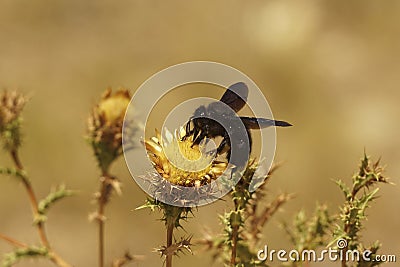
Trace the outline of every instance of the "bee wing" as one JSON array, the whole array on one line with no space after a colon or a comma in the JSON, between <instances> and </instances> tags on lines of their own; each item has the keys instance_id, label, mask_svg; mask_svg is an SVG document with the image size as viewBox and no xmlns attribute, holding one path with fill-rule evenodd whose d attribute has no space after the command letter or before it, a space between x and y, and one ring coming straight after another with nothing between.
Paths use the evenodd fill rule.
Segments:
<instances>
[{"instance_id":1,"label":"bee wing","mask_svg":"<svg viewBox=\"0 0 400 267\"><path fill-rule=\"evenodd\" d=\"M237 112L243 108L247 100L248 94L248 88L246 84L242 82L238 82L230 86L226 91L220 100L222 102L226 104L230 107L236 112Z\"/></svg>"},{"instance_id":2,"label":"bee wing","mask_svg":"<svg viewBox=\"0 0 400 267\"><path fill-rule=\"evenodd\" d=\"M292 126L290 123L283 121L267 119L263 118L247 117L240 117L240 118L247 129L258 129L265 128L273 126L285 127Z\"/></svg>"}]
</instances>

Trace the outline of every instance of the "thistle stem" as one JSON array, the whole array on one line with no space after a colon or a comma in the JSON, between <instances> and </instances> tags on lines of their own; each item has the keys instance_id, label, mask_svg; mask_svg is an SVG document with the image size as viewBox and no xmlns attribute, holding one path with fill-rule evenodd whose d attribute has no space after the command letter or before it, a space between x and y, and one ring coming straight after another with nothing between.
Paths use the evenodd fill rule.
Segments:
<instances>
[{"instance_id":1,"label":"thistle stem","mask_svg":"<svg viewBox=\"0 0 400 267\"><path fill-rule=\"evenodd\" d=\"M98 204L99 204L98 209L97 216L99 217L97 218L98 224L98 233L99 245L98 249L99 257L99 267L104 267L104 248L105 244L104 235L104 221L106 201L105 194L107 185L106 184L106 180L104 174L101 179L100 194Z\"/></svg>"},{"instance_id":2,"label":"thistle stem","mask_svg":"<svg viewBox=\"0 0 400 267\"><path fill-rule=\"evenodd\" d=\"M26 176L22 176L22 181L25 188L27 192L30 202L33 214L33 217L36 218L39 216L38 205L37 199L32 186L30 182L27 178ZM41 242L46 248L50 248L50 245L45 232L45 227L43 222L39 222L36 224ZM23 166L20 160L17 150L12 150L11 152L11 156L15 166L18 170L23 172L24 170Z\"/></svg>"},{"instance_id":3,"label":"thistle stem","mask_svg":"<svg viewBox=\"0 0 400 267\"><path fill-rule=\"evenodd\" d=\"M237 245L239 237L239 224L238 226L236 221L234 226L233 224L232 227L232 231L231 244L232 242L231 249L231 256L230 263L232 267L236 266L237 249ZM237 201L239 200L234 200L235 212L238 212L240 205L241 204Z\"/></svg>"},{"instance_id":4,"label":"thistle stem","mask_svg":"<svg viewBox=\"0 0 400 267\"><path fill-rule=\"evenodd\" d=\"M352 202L355 200L355 199L358 192L362 187L353 187L353 190L352 188L350 199L347 201ZM348 235L350 235L351 227L351 226L347 221L344 226L344 232ZM341 266L343 267L347 267L347 264L346 257L342 257L344 258L341 261ZM346 247L342 249L343 255L346 255L348 248ZM345 214L348 215L348 214L349 213Z\"/></svg>"},{"instance_id":5,"label":"thistle stem","mask_svg":"<svg viewBox=\"0 0 400 267\"><path fill-rule=\"evenodd\" d=\"M98 233L99 245L98 249L99 257L99 267L104 267L105 249L105 240L104 236L105 232L105 208L108 202L113 188L112 183L115 178L109 175L107 171L103 169L102 173L102 177L100 179L100 190L98 200L97 223L98 221Z\"/></svg>"},{"instance_id":6,"label":"thistle stem","mask_svg":"<svg viewBox=\"0 0 400 267\"><path fill-rule=\"evenodd\" d=\"M12 245L16 247L19 247L24 248L28 247L27 245L10 237L6 236L2 234L0 234L0 239L2 239Z\"/></svg>"},{"instance_id":7,"label":"thistle stem","mask_svg":"<svg viewBox=\"0 0 400 267\"><path fill-rule=\"evenodd\" d=\"M167 225L167 248L171 246L173 241L173 237L174 223L170 222ZM173 255L171 254L170 256L169 253L166 257L166 267L172 267L172 261Z\"/></svg>"},{"instance_id":8,"label":"thistle stem","mask_svg":"<svg viewBox=\"0 0 400 267\"><path fill-rule=\"evenodd\" d=\"M344 227L344 230L347 235L349 234L350 230L350 226L347 222ZM341 266L343 267L347 267L347 264L346 257L343 257L341 261ZM342 249L343 256L344 254L345 256L348 250L348 248L346 247Z\"/></svg>"},{"instance_id":9,"label":"thistle stem","mask_svg":"<svg viewBox=\"0 0 400 267\"><path fill-rule=\"evenodd\" d=\"M230 264L231 262L231 266L236 266L236 262L237 248L238 236L239 226L234 226L232 230L232 241L231 239L232 244L231 259Z\"/></svg>"},{"instance_id":10,"label":"thistle stem","mask_svg":"<svg viewBox=\"0 0 400 267\"><path fill-rule=\"evenodd\" d=\"M49 257L51 261L60 267L73 267L66 262L57 254L53 251L48 240L45 229L45 225L43 221L40 221L35 224L37 228L40 240L42 244L49 252ZM31 183L27 177L23 174L22 181L24 186L27 192L29 198L34 219L38 218L40 215L38 207L38 202ZM18 150L14 149L10 151L13 162L18 171L24 173L24 168L18 154Z\"/></svg>"},{"instance_id":11,"label":"thistle stem","mask_svg":"<svg viewBox=\"0 0 400 267\"><path fill-rule=\"evenodd\" d=\"M347 267L346 260L342 259L341 266L343 267ZM345 254L345 253L344 252L344 254Z\"/></svg>"},{"instance_id":12,"label":"thistle stem","mask_svg":"<svg viewBox=\"0 0 400 267\"><path fill-rule=\"evenodd\" d=\"M98 214L99 218L98 221L99 229L98 227L99 245L99 267L104 267L104 218L103 220L105 204L100 204L99 207Z\"/></svg>"}]
</instances>

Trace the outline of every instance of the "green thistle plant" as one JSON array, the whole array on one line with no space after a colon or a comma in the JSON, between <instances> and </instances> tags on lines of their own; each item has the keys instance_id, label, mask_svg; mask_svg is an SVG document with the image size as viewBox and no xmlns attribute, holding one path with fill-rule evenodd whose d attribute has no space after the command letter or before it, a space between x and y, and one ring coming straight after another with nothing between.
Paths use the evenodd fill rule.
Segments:
<instances>
[{"instance_id":1,"label":"green thistle plant","mask_svg":"<svg viewBox=\"0 0 400 267\"><path fill-rule=\"evenodd\" d=\"M342 180L335 181L345 196L345 203L341 206L339 214L330 217L326 205L318 205L311 219L308 219L304 211L300 211L295 218L291 228L285 222L283 225L297 251L301 252L304 250L314 250L321 247L332 247L338 250L337 243L340 240L346 240L346 247L342 248L342 254L345 255L348 250L357 251L362 253L368 249L371 253L370 257L371 261L366 261L362 258L357 262L350 265L344 256L341 262L342 267L354 266L355 267L370 267L380 265L383 263L374 260L381 245L378 240L367 247L361 242L360 233L363 228L363 221L367 219L366 211L377 197L378 188L371 189L380 183L389 183L387 178L383 174L383 169L379 160L373 164L364 152L358 172L353 175L352 180L352 186L348 187ZM293 267L300 266L308 266L306 263L300 261L288 264ZM336 229L331 226L336 224Z\"/></svg>"},{"instance_id":2,"label":"green thistle plant","mask_svg":"<svg viewBox=\"0 0 400 267\"><path fill-rule=\"evenodd\" d=\"M340 263L342 267L370 267L382 264L376 260L381 244L377 241L367 245L362 242L361 233L368 209L376 199L379 190L376 186L380 183L389 183L379 160L374 163L364 154L359 168L352 178L351 187L340 180L336 182L345 197L344 203L340 208L339 214L332 216L325 205L317 205L313 215L309 216L302 210L295 216L292 224L282 224L297 251L316 250L327 245L336 248L337 240L347 240L347 245L342 251L344 255L349 250L356 250L362 253L368 249L371 253L372 261L349 262L344 258ZM169 204L177 201L178 206L163 203L157 199L147 199L146 203L138 209L160 210L166 230L166 244L156 250L164 258L167 267L172 267L172 259L180 254L192 253L192 235L185 235L177 238L174 234L175 229L183 228L183 223L193 216L193 208L183 206L186 200L178 200L177 186L198 188L218 178L227 168L227 163L214 160L199 171L188 171L178 168L168 160L166 154L175 155L182 153L177 159L178 161L184 158L194 160L201 165L205 162L198 161L201 149L193 144L193 138L181 139L182 132L174 136L170 135L167 148L163 146L159 133L149 140L143 141L149 156L156 170L144 176L153 187L155 195L167 199ZM220 216L223 227L223 235L208 237L198 242L213 252L214 259L220 259L225 266L243 267L268 266L266 262L258 260L256 251L259 247L262 236L262 230L282 205L292 198L292 195L280 194L270 201L267 201L266 185L277 166L273 167L266 177L256 174L257 164L251 160L239 182L232 189L230 196L233 208ZM49 209L56 203L74 193L63 186L57 187L41 200L37 198L31 182L19 156L19 150L23 142L21 133L22 121L21 113L26 103L26 97L16 92L7 91L0 93L0 138L4 150L9 154L14 166L8 167L0 167L0 174L15 177L25 187L32 208L33 224L38 233L40 245L27 244L0 233L0 239L15 247L13 251L4 255L1 266L10 267L27 258L46 258L59 267L72 267L55 252L49 241L45 228ZM104 230L105 208L113 192L121 193L121 185L118 178L110 174L110 165L122 155L122 128L124 114L131 96L127 90L120 90L113 94L109 89L91 113L88 123L88 141L92 148L100 170L100 189L96 196L99 210L92 216L99 223L99 266L104 267ZM120 267L138 259L127 252L119 259L112 261L112 267ZM309 266L309 262L298 261L284 264L286 266ZM249 192L248 188L252 180L260 185L257 191ZM199 194L194 197L199 200L213 198L212 194ZM133 132L138 129L133 122L128 122L127 130ZM164 178L160 181L155 176Z\"/></svg>"},{"instance_id":3,"label":"green thistle plant","mask_svg":"<svg viewBox=\"0 0 400 267\"><path fill-rule=\"evenodd\" d=\"M334 221L333 217L329 215L328 209L326 205L317 204L314 212L312 216L308 216L304 210L302 210L295 215L293 222L291 226L284 222L282 226L290 238L291 243L294 245L295 250L301 254L304 250L315 250L326 245L330 241L330 236L331 226ZM294 261L296 262L291 262L285 265L294 267L301 266L308 266L301 261Z\"/></svg>"},{"instance_id":4,"label":"green thistle plant","mask_svg":"<svg viewBox=\"0 0 400 267\"><path fill-rule=\"evenodd\" d=\"M19 154L19 149L22 143L21 130L21 121L22 123L21 113L27 101L25 96L15 91L5 91L0 94L0 134L4 149L10 156L14 164L14 168L6 167L0 168L0 173L13 176L21 181L27 192L32 209L34 225L37 229L41 244L41 247L29 246L10 237L0 234L0 238L14 246L15 250L5 256L1 266L8 267L13 265L22 259L34 257L43 257L47 258L60 267L71 267L71 265L61 258L52 248L45 229L45 223L47 219L47 213L50 207L56 202L72 194L72 192L62 187L51 193L44 199L38 202L36 194L20 159Z\"/></svg>"},{"instance_id":5,"label":"green thistle plant","mask_svg":"<svg viewBox=\"0 0 400 267\"><path fill-rule=\"evenodd\" d=\"M118 178L110 174L110 167L113 162L122 155L122 135L125 113L131 98L129 91L125 89L120 89L113 94L110 88L105 91L99 103L94 108L88 119L87 129L88 133L87 139L92 148L98 164L101 174L100 179L100 190L95 194L98 206L97 211L88 217L97 221L99 228L98 236L99 240L99 267L104 267L105 249L104 230L106 217L105 214L105 208L108 203L113 192L121 195L121 184ZM126 257L127 253L122 259L113 261L119 264L128 262L134 257ZM135 131L136 127L131 126L130 130ZM131 125L133 123L127 122Z\"/></svg>"},{"instance_id":6,"label":"green thistle plant","mask_svg":"<svg viewBox=\"0 0 400 267\"><path fill-rule=\"evenodd\" d=\"M172 265L172 258L180 253L188 251L192 254L191 245L191 236L187 237L182 237L180 242L174 241L174 229L182 228L183 230L182 221L187 221L189 214L193 215L192 208L186 207L179 207L166 204L156 200L151 199L147 199L146 203L135 210L138 210L148 208L152 211L158 210L162 212L162 216L161 220L164 221L166 229L167 234L167 238L166 245L159 248L156 251L160 253L165 258L166 266L171 267Z\"/></svg>"},{"instance_id":7,"label":"green thistle plant","mask_svg":"<svg viewBox=\"0 0 400 267\"><path fill-rule=\"evenodd\" d=\"M26 258L30 258L41 257L47 258L49 257L49 253L47 248L43 247L38 247L33 246L29 247L24 247L15 249L13 252L9 253L4 256L4 260L2 264L2 267L11 267L22 259Z\"/></svg>"},{"instance_id":8,"label":"green thistle plant","mask_svg":"<svg viewBox=\"0 0 400 267\"><path fill-rule=\"evenodd\" d=\"M343 249L344 254L348 250L359 250L361 253L368 249L372 252L371 259L375 259L378 250L382 245L377 241L367 247L360 241L360 232L363 228L363 221L367 219L366 211L375 200L376 199L379 188L371 189L380 183L390 183L383 173L384 169L380 164L380 159L373 164L365 152L357 173L353 175L351 189L345 183L340 180L337 181L338 186L344 194L345 198L345 202L341 208L338 217L340 222L334 231L334 238L333 243L340 239L343 239L347 241L347 247ZM382 263L378 261L372 261L368 262L363 259L351 266L363 267L370 267L379 265ZM342 267L350 266L346 261L346 259L342 259Z\"/></svg>"},{"instance_id":9,"label":"green thistle plant","mask_svg":"<svg viewBox=\"0 0 400 267\"><path fill-rule=\"evenodd\" d=\"M161 255L165 257L166 266L171 267L173 257L181 252L189 251L191 254L191 236L181 238L180 242L174 241L173 233L175 228L182 228L181 221L188 219L188 214L192 214L192 208L186 207L181 192L175 185L190 187L195 189L209 183L223 173L227 167L226 163L213 160L210 162L209 156L203 156L199 146L193 146L193 136L183 139L185 132L181 128L180 133L176 132L175 136L168 132L167 133L168 138L162 139L160 133L156 130L156 136L144 141L144 144L150 159L157 173L150 173L143 177L152 185L153 191L153 195L165 200L169 203L176 203L177 206L164 203L156 199L148 199L145 204L137 209L149 208L153 211L156 209L162 211L163 215L162 219L165 223L167 235L166 245L157 250ZM194 196L187 196L198 200L213 198L212 194L204 194L200 191L193 190ZM175 164L171 162L167 154L174 157ZM178 166L183 166L183 168L177 167Z\"/></svg>"},{"instance_id":10,"label":"green thistle plant","mask_svg":"<svg viewBox=\"0 0 400 267\"><path fill-rule=\"evenodd\" d=\"M266 176L259 176L256 172L258 166L253 159L251 160L238 184L235 186L230 194L233 204L233 209L220 216L222 224L224 227L224 235L215 237L208 236L203 240L198 242L205 246L207 250L212 251L214 260L218 259L222 260L224 266L244 267L263 266L269 266L264 262L257 259L257 248L262 237L261 233L263 228L274 214L278 211L281 206L293 197L287 194L280 194L272 201L266 202L266 186L271 176L278 167L276 164ZM254 192L249 192L248 188L252 180L261 186ZM260 205L260 203L269 203L265 205Z\"/></svg>"}]
</instances>

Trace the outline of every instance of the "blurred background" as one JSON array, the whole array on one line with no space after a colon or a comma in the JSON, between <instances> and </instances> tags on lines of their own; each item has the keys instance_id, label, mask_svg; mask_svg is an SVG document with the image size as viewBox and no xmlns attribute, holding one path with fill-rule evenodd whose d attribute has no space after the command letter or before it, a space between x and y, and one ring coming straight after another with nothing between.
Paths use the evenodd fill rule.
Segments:
<instances>
[{"instance_id":1,"label":"blurred background","mask_svg":"<svg viewBox=\"0 0 400 267\"><path fill-rule=\"evenodd\" d=\"M54 247L63 257L76 266L97 266L97 226L88 221L88 214L97 208L93 203L93 193L98 190L98 170L91 150L84 138L88 114L107 87L128 87L133 92L151 75L171 65L192 60L216 61L235 67L248 75L263 91L276 118L286 120L296 125L289 129L277 129L276 161L285 163L274 176L268 191L271 197L282 192L295 192L296 198L287 204L265 229L265 243L274 249L291 248L288 238L279 225L282 220L290 221L297 210L304 208L308 213L313 210L317 201L328 205L333 214L344 198L332 180L339 178L349 182L364 151L387 164L386 172L395 184L400 184L400 141L399 106L400 90L399 69L400 25L398 20L400 1L357 1L203 1L199 2L173 1L86 1L36 1L4 0L0 4L0 88L19 89L32 97L24 111L24 142L21 152L21 158L30 175L39 198L44 197L52 187L62 183L78 191L77 195L61 202L50 210L47 230ZM107 209L106 240L107 262L128 250L135 254L145 255L146 260L133 266L162 266L162 259L151 250L165 243L165 231L159 214L133 210L143 204L146 197L131 178L124 161L121 157L110 171L123 181L123 196L114 197ZM378 239L384 244L381 253L395 254L400 251L399 235L400 223L400 187L381 185L380 197L370 211L363 238L367 244ZM31 223L31 212L24 188L12 178L1 176L0 181L0 232L27 243L38 244L37 234ZM197 209L194 218L183 226L198 239L206 227L218 234L221 228L217 215L230 207L225 201ZM195 246L195 256L184 256L174 261L174 266L202 266L211 264L211 256ZM46 261L23 261L18 266L54 266ZM2 151L0 166L8 166L12 163ZM13 249L0 241L0 255Z\"/></svg>"}]
</instances>

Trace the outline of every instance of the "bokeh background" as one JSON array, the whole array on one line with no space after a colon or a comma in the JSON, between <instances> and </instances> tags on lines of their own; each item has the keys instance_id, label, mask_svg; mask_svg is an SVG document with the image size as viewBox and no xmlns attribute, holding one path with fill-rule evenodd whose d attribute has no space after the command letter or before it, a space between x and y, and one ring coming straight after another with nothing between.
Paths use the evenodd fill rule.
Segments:
<instances>
[{"instance_id":1,"label":"bokeh background","mask_svg":"<svg viewBox=\"0 0 400 267\"><path fill-rule=\"evenodd\" d=\"M272 248L290 248L287 236L278 226L282 220L291 220L294 213L302 208L311 213L316 202L326 203L334 213L344 197L331 180L339 178L349 180L365 150L376 159L381 156L394 183L400 184L400 127L399 122L400 72L400 1L329 1L182 1L39 1L2 0L0 4L0 88L19 89L32 96L24 112L24 142L21 155L39 197L45 196L51 187L62 183L78 191L77 195L59 203L49 213L48 234L56 250L75 266L97 266L97 225L88 221L88 214L95 209L93 194L98 188L98 171L91 151L84 139L87 115L106 87L128 87L133 92L151 75L171 65L187 61L206 60L228 64L246 73L264 92L276 118L288 120L296 125L290 129L278 129L276 161L285 161L269 186L270 197L281 192L292 192L297 195L265 228L265 243ZM152 249L165 243L164 227L157 214L133 210L144 202L146 196L134 182L122 158L111 169L123 182L123 197L114 197L107 209L108 218L106 229L107 263L128 249L135 254L145 255L146 260L133 266L162 266L162 260ZM367 243L379 239L383 244L382 253L397 254L400 250L399 236L400 222L400 191L399 186L383 186L376 204L370 210L363 237ZM31 213L23 187L11 178L0 177L0 232L28 243L38 244L37 234L31 225ZM199 239L206 226L215 233L221 230L217 215L229 207L226 202L220 202L199 209L184 228ZM176 266L202 266L211 264L211 256L195 246L195 256L184 256L174 261ZM46 261L24 261L17 266L54 266ZM11 163L3 152L0 156L0 164L5 167ZM12 249L9 245L0 242L0 255Z\"/></svg>"}]
</instances>

